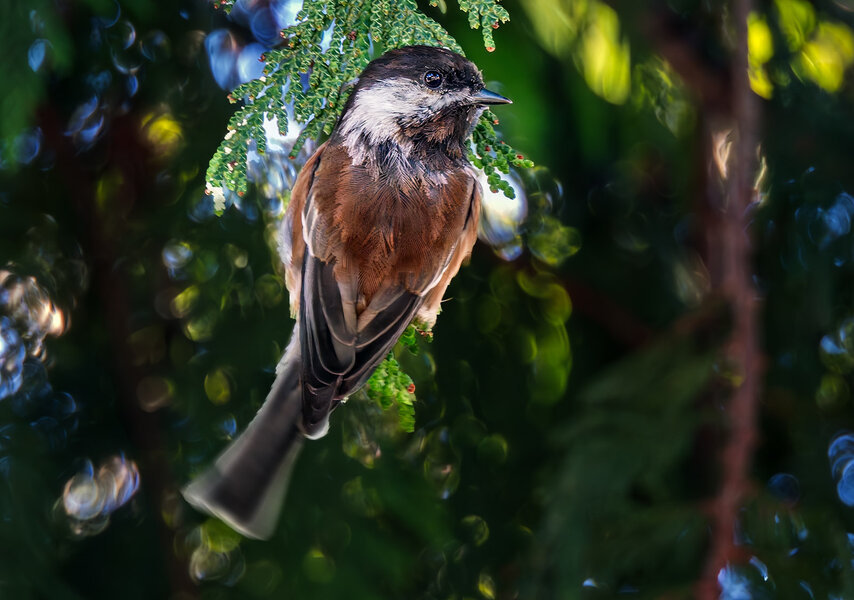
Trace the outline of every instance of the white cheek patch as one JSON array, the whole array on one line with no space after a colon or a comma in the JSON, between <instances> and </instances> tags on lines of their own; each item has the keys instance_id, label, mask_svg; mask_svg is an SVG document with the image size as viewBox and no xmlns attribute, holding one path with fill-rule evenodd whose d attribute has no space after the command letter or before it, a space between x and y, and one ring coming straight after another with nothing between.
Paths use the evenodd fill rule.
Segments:
<instances>
[{"instance_id":1,"label":"white cheek patch","mask_svg":"<svg viewBox=\"0 0 854 600\"><path fill-rule=\"evenodd\" d=\"M372 87L359 90L349 111L341 125L341 133L348 148L353 153L360 144L362 135L366 137L369 144L374 145L400 137L400 122L412 119L425 112L425 94L415 82L401 78L397 78L378 83Z\"/></svg>"}]
</instances>

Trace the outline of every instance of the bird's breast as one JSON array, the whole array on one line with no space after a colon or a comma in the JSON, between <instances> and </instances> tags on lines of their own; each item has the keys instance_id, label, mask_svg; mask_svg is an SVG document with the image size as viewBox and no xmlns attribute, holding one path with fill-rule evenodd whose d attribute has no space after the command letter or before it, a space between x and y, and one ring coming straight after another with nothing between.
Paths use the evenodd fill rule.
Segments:
<instances>
[{"instance_id":1,"label":"bird's breast","mask_svg":"<svg viewBox=\"0 0 854 600\"><path fill-rule=\"evenodd\" d=\"M390 278L397 280L408 287L414 287L442 263L461 233L473 184L467 174L458 172L443 174L442 178L416 178L409 180L386 178L373 178L364 173L352 173L343 187L335 212L335 220L340 229L342 259L357 268L362 292L368 297Z\"/></svg>"}]
</instances>

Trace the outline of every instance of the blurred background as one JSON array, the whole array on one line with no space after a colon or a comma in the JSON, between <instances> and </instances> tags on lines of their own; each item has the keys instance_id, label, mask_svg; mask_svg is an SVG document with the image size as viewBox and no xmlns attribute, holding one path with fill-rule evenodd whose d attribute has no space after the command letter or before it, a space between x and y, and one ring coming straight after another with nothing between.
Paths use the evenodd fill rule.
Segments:
<instances>
[{"instance_id":1,"label":"blurred background","mask_svg":"<svg viewBox=\"0 0 854 600\"><path fill-rule=\"evenodd\" d=\"M480 245L452 285L432 341L397 355L415 385L415 432L403 433L396 414L359 393L333 415L331 432L302 451L277 534L268 542L247 540L184 505L177 490L249 422L266 394L292 325L275 243L276 227L300 162L285 159L294 138L285 136L263 156L250 152L250 192L228 196L218 217L203 177L234 109L225 96L233 86L262 74L264 52L281 41L277 31L293 22L300 3L289 0L238 1L229 17L203 1L34 0L6 5L0 19L0 423L0 597L61 599L434 598L438 599L599 598L854 599L854 415L849 394L854 360L854 86L854 3L850 0L648 0L506 0L511 22L494 32L497 49L490 53L454 3L419 6L448 30L483 71L489 87L515 100L500 110L502 136L538 165L509 176L517 198L489 195Z\"/></svg>"}]
</instances>

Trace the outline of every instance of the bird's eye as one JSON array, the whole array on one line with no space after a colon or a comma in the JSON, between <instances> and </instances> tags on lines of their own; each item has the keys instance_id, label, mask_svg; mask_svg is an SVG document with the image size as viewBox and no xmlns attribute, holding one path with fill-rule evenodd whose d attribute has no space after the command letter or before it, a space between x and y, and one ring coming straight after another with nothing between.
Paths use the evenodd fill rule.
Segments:
<instances>
[{"instance_id":1,"label":"bird's eye","mask_svg":"<svg viewBox=\"0 0 854 600\"><path fill-rule=\"evenodd\" d=\"M443 78L442 74L440 72L433 70L429 70L424 76L424 82L427 87L434 89L438 88L442 84Z\"/></svg>"}]
</instances>

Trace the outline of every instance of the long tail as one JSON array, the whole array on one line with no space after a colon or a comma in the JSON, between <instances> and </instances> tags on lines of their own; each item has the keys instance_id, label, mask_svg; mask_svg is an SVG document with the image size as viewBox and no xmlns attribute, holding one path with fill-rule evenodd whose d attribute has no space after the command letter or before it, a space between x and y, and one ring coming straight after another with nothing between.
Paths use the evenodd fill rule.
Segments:
<instances>
[{"instance_id":1,"label":"long tail","mask_svg":"<svg viewBox=\"0 0 854 600\"><path fill-rule=\"evenodd\" d=\"M303 436L297 425L301 417L301 396L299 351L290 346L278 368L278 375L262 407L244 432L225 449L212 466L191 482L182 492L186 500L198 509L218 517L238 532L251 538L266 539L272 535L276 525L294 464L302 446Z\"/></svg>"}]
</instances>

